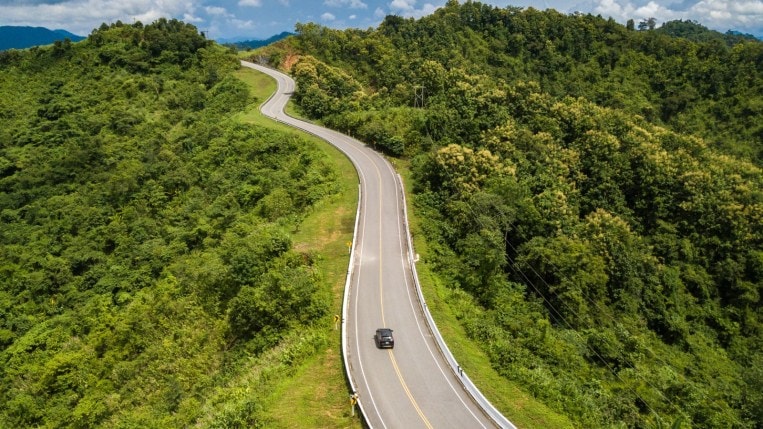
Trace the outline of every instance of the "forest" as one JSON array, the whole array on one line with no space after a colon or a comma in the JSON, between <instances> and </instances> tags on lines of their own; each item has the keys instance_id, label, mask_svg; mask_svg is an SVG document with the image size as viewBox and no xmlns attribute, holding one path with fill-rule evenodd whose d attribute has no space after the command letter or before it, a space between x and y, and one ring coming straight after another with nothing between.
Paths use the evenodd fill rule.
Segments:
<instances>
[{"instance_id":1,"label":"forest","mask_svg":"<svg viewBox=\"0 0 763 429\"><path fill-rule=\"evenodd\" d=\"M417 239L427 242L422 260L451 291L451 304L466 332L489 357L491 365L499 374L582 427L633 427L760 428L763 424L763 341L761 305L763 275L763 43L745 35L716 33L695 22L674 21L657 28L652 20L624 25L598 16L485 5L478 2L452 0L431 15L416 20L389 15L378 28L337 30L310 23L296 25L297 35L257 51L258 57L290 70L299 85L295 97L303 114L362 140L411 165L413 210L422 221Z\"/></svg>"},{"instance_id":2,"label":"forest","mask_svg":"<svg viewBox=\"0 0 763 429\"><path fill-rule=\"evenodd\" d=\"M328 345L331 292L320 266L322 256L294 242L294 234L315 206L340 192L336 165L313 143L274 129L246 124L233 118L240 110L255 109L260 102L234 73L240 68L235 53L205 39L194 26L175 20L161 19L151 24L104 24L81 42L60 41L46 48L0 51L0 272L0 428L66 428L274 427L263 413L263 400L272 381Z\"/></svg>"}]
</instances>

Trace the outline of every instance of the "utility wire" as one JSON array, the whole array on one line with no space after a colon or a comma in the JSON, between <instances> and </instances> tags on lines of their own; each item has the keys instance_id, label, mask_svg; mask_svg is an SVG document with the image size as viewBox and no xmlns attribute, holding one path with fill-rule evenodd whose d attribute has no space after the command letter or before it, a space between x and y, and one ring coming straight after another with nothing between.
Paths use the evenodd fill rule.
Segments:
<instances>
[{"instance_id":1,"label":"utility wire","mask_svg":"<svg viewBox=\"0 0 763 429\"><path fill-rule=\"evenodd\" d=\"M558 309L554 306L544 293L540 290L508 255L506 255L513 269L519 272L528 284L548 306L551 311L549 314L558 323L559 319L570 330L574 332L587 349L591 351L613 376L626 386L628 385L600 353L590 346L583 336L576 330L571 325ZM663 394L661 390L644 378L644 382L651 388L659 393L671 406L676 411L680 413L681 411L670 399ZM649 410L653 414L660 420L659 414L652 407L635 389L631 388L631 390L634 394ZM544 278L530 265L530 269L535 276L545 285L550 294L554 295L559 298L558 294L554 293ZM470 202L464 201L472 214L481 227L485 227L474 210ZM511 247L514 254L518 254L517 250L505 234L506 243ZM568 306L566 306L569 311L574 314L578 319L583 320L577 312ZM629 364L624 355L620 355L625 363ZM556 267L547 260L546 262L549 266ZM583 293L587 300L593 303L589 297ZM628 366L635 371L634 365L625 365ZM509 225L514 227L514 223L509 220ZM590 325L586 328L593 329ZM559 301L564 305L563 301Z\"/></svg>"}]
</instances>

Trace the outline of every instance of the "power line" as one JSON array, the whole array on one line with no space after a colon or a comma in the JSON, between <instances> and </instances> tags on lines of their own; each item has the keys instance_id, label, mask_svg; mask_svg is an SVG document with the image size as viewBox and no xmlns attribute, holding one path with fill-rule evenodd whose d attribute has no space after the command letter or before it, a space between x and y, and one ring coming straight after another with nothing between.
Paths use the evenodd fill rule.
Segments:
<instances>
[{"instance_id":1,"label":"power line","mask_svg":"<svg viewBox=\"0 0 763 429\"><path fill-rule=\"evenodd\" d=\"M424 108L425 106L425 100L424 91L425 87L422 85L416 85L418 86L414 86L414 107L417 108Z\"/></svg>"},{"instance_id":2,"label":"power line","mask_svg":"<svg viewBox=\"0 0 763 429\"><path fill-rule=\"evenodd\" d=\"M547 297L530 279L508 255L506 255L507 260L511 263L511 267L520 274L525 281L546 304L550 310L549 314L558 325L563 324L578 337L582 344L596 356L612 375L620 381L625 386L629 386L600 353L591 346L588 343L578 331L574 329L564 316L552 303ZM681 413L681 411L662 391L647 380L642 380L651 388L660 394L671 406L676 412ZM633 393L646 407L649 411L659 419L659 415L645 399L634 389L629 388ZM529 268L538 279L544 284L549 293L559 298L558 294L554 293L544 278L530 265ZM468 201L464 201L474 217L481 227L485 227ZM517 250L508 238L508 230L504 238L506 242L511 248L514 254L518 254ZM580 320L584 320L575 310L566 305L560 300L563 305ZM627 366L635 370L636 368L628 362L624 355L620 354ZM515 230L513 222L509 221L508 224ZM545 260L549 265L553 267L549 260ZM675 371L671 366L662 362ZM592 325L587 328L593 329ZM652 355L657 355L652 352ZM591 300L586 296L589 301Z\"/></svg>"}]
</instances>

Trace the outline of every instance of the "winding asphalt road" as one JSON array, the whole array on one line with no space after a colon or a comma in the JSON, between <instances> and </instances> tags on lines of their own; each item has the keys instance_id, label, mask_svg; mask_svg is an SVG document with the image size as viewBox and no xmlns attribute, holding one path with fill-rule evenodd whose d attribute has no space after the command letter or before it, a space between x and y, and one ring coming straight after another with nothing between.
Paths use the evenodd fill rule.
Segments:
<instances>
[{"instance_id":1,"label":"winding asphalt road","mask_svg":"<svg viewBox=\"0 0 763 429\"><path fill-rule=\"evenodd\" d=\"M260 109L265 115L325 139L345 153L357 169L360 181L360 202L345 301L345 318L343 322L343 346L348 374L352 387L357 390L358 403L369 427L376 428L475 428L510 427L484 410L462 384L463 376L444 356L430 329L416 289L410 261L403 195L399 177L387 160L361 142L342 134L286 115L283 110L295 87L294 81L284 73L243 61L242 66L256 69L273 77L278 83L278 90ZM395 349L377 349L373 339L375 330L381 327L394 329Z\"/></svg>"}]
</instances>

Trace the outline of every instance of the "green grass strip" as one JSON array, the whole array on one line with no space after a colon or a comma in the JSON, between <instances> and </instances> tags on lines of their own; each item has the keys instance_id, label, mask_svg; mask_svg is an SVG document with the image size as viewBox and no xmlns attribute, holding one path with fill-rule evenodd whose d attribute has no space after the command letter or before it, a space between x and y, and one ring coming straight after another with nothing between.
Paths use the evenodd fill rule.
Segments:
<instances>
[{"instance_id":1,"label":"green grass strip","mask_svg":"<svg viewBox=\"0 0 763 429\"><path fill-rule=\"evenodd\" d=\"M339 172L340 192L321 201L313 207L292 237L295 249L316 255L318 260L317 266L324 286L332 298L332 314L297 337L308 336L318 333L326 338L325 346L280 376L273 378L261 406L267 427L272 428L316 427L339 428L362 428L361 422L357 415L352 418L341 355L340 330L334 330L333 314L341 314L342 295L349 259L348 244L352 239L357 202L358 178L354 167L342 152L322 140L274 121L259 113L259 107L276 89L276 82L268 76L255 70L243 68L237 72L237 77L248 84L257 102L245 111L239 114L237 119L243 122L269 128L300 137L331 159Z\"/></svg>"}]
</instances>

